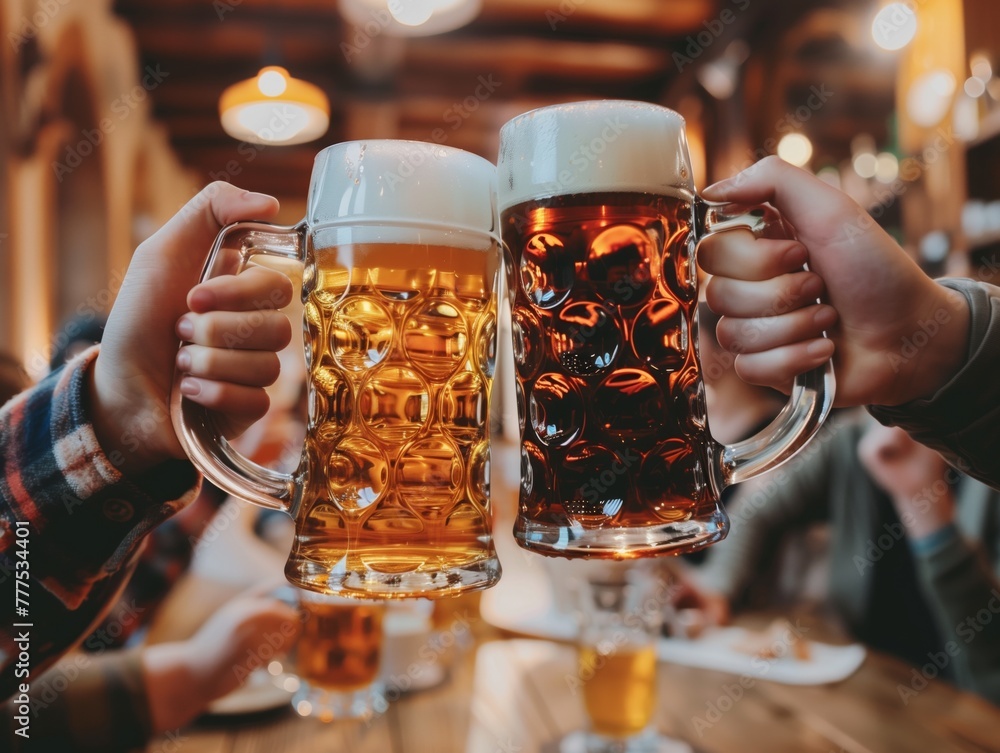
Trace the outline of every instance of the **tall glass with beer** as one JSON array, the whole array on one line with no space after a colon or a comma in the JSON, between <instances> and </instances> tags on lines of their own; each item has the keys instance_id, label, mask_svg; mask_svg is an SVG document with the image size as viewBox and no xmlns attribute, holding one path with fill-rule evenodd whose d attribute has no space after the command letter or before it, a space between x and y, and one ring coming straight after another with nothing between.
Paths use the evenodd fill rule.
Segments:
<instances>
[{"instance_id":1,"label":"tall glass with beer","mask_svg":"<svg viewBox=\"0 0 1000 753\"><path fill-rule=\"evenodd\" d=\"M492 585L501 575L491 536L489 488L489 402L496 359L496 294L501 260L496 220L495 169L488 161L457 149L427 143L379 140L342 143L323 150L315 160L305 220L292 228L242 221L220 232L201 278L238 273L254 263L284 262L301 270L302 321L308 396L308 429L298 469L288 474L265 469L240 456L220 433L210 413L174 392L174 422L187 453L208 479L225 490L263 506L285 510L296 520L296 537L285 571L291 583L316 592L379 598L451 595Z\"/></svg>"},{"instance_id":2,"label":"tall glass with beer","mask_svg":"<svg viewBox=\"0 0 1000 753\"><path fill-rule=\"evenodd\" d=\"M597 101L547 107L518 116L502 127L498 171L501 231L508 258L518 410L521 427L521 487L515 536L522 547L545 554L569 557L628 558L693 550L723 538L729 524L718 500L721 489L770 469L792 456L815 434L833 404L833 373L830 364L798 377L788 405L769 427L748 440L728 447L713 440L709 429L698 352L696 245L709 233L743 227L762 237L785 229L774 208L710 204L696 196L682 117L667 108L639 102Z\"/></svg>"}]
</instances>

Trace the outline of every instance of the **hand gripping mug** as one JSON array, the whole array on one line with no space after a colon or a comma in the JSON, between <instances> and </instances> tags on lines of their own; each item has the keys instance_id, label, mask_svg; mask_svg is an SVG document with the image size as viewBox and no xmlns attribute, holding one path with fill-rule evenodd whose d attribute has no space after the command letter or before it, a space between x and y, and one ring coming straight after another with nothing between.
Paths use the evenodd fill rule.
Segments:
<instances>
[{"instance_id":1,"label":"hand gripping mug","mask_svg":"<svg viewBox=\"0 0 1000 753\"><path fill-rule=\"evenodd\" d=\"M179 437L195 465L219 488L265 507L287 511L296 522L296 535L285 573L292 583L313 591L371 598L450 595L490 586L501 576L492 540L489 492L489 402L496 359L496 306L501 258L496 224L495 167L486 160L457 149L417 142L376 140L331 145L315 157L305 220L291 228L241 221L220 231L201 278L238 273L265 255L301 262L304 340L308 396L308 431L297 471L288 474L262 468L237 453L221 435L209 412L173 392L173 418Z\"/></svg>"},{"instance_id":2,"label":"hand gripping mug","mask_svg":"<svg viewBox=\"0 0 1000 753\"><path fill-rule=\"evenodd\" d=\"M665 107L638 102L600 101L545 107L514 118L501 129L498 180L502 235L508 259L518 411L521 427L521 485L515 536L522 547L545 554L569 557L628 558L693 550L723 538L729 524L718 499L722 489L773 468L804 446L826 418L834 397L833 371L829 363L797 378L788 406L758 435L730 446L715 442L709 430L698 350L696 245L705 235L734 228L747 228L759 237L781 231L783 223L773 208L711 204L696 196L682 117Z\"/></svg>"}]
</instances>

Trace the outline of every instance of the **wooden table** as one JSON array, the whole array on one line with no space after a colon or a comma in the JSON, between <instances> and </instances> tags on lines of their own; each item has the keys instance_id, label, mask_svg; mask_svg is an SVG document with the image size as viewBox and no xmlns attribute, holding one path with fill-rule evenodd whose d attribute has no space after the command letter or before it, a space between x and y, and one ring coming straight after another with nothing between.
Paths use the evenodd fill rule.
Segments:
<instances>
[{"instance_id":1,"label":"wooden table","mask_svg":"<svg viewBox=\"0 0 1000 753\"><path fill-rule=\"evenodd\" d=\"M582 701L571 693L566 678L576 670L574 648L563 644L505 636L480 622L475 646L453 660L447 681L435 688L405 695L368 723L352 722L325 724L296 716L290 709L256 717L207 720L150 744L147 753L356 753L551 753L554 741L584 725ZM871 653L859 671L846 680L830 686L799 687L758 680L741 685L736 675L660 663L657 725L663 733L684 740L703 753L895 753L1000 752L1000 709L936 679L904 705L897 686L910 684L911 669L901 662Z\"/></svg>"},{"instance_id":2,"label":"wooden table","mask_svg":"<svg viewBox=\"0 0 1000 753\"><path fill-rule=\"evenodd\" d=\"M482 620L473 626L477 644L452 663L447 681L435 688L403 696L369 724L351 723L322 724L287 711L250 718L229 718L203 722L152 742L147 753L550 753L552 742L584 725L582 701L571 694L565 678L576 670L574 649L569 646L508 636ZM801 687L756 680L742 688L737 675L660 663L657 720L661 732L684 740L703 753L1000 753L1000 709L937 679L904 705L897 686L910 686L912 669L898 660L870 653L861 668L847 680L830 686ZM515 509L519 456L516 444L500 443L494 449L493 495L497 517L494 535L508 585L541 576L514 543L510 532ZM821 623L814 623L818 640L831 637ZM712 707L723 711L717 719Z\"/></svg>"}]
</instances>

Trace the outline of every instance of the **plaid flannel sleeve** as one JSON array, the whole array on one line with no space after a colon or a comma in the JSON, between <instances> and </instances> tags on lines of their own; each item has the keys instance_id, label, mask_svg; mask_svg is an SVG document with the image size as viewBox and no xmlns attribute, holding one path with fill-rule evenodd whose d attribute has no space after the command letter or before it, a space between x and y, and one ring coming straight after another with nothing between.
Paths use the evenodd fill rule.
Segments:
<instances>
[{"instance_id":1,"label":"plaid flannel sleeve","mask_svg":"<svg viewBox=\"0 0 1000 753\"><path fill-rule=\"evenodd\" d=\"M188 461L167 461L138 479L124 478L101 449L88 416L87 375L98 350L94 348L0 408L0 584L0 614L14 618L14 583L19 579L29 580L32 597L27 616L35 627L31 666L43 666L83 636L121 587L124 575L148 532L195 497L200 479ZM5 689L13 660L12 624L20 619L0 621L0 663Z\"/></svg>"}]
</instances>

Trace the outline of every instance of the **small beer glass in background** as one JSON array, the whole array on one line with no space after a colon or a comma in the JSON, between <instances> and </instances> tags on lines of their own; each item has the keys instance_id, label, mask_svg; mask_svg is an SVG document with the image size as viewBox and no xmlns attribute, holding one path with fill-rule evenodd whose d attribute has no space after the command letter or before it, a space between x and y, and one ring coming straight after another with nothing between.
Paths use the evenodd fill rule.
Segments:
<instances>
[{"instance_id":1,"label":"small beer glass in background","mask_svg":"<svg viewBox=\"0 0 1000 753\"><path fill-rule=\"evenodd\" d=\"M291 704L298 714L305 717L314 717L326 722L342 719L366 718L373 714L382 695L382 686L379 680L384 642L383 621L385 610L385 602L319 594L301 589L295 589L302 622L299 636L286 662L285 670L284 687L295 689Z\"/></svg>"},{"instance_id":2,"label":"small beer glass in background","mask_svg":"<svg viewBox=\"0 0 1000 753\"><path fill-rule=\"evenodd\" d=\"M654 722L657 692L657 644L660 637L666 589L664 581L650 568L608 562L606 567L590 571L574 583L579 622L577 683L572 684L581 697L589 723L588 729L572 733L559 742L559 753L691 753L691 748L685 743L664 737L656 731Z\"/></svg>"}]
</instances>

